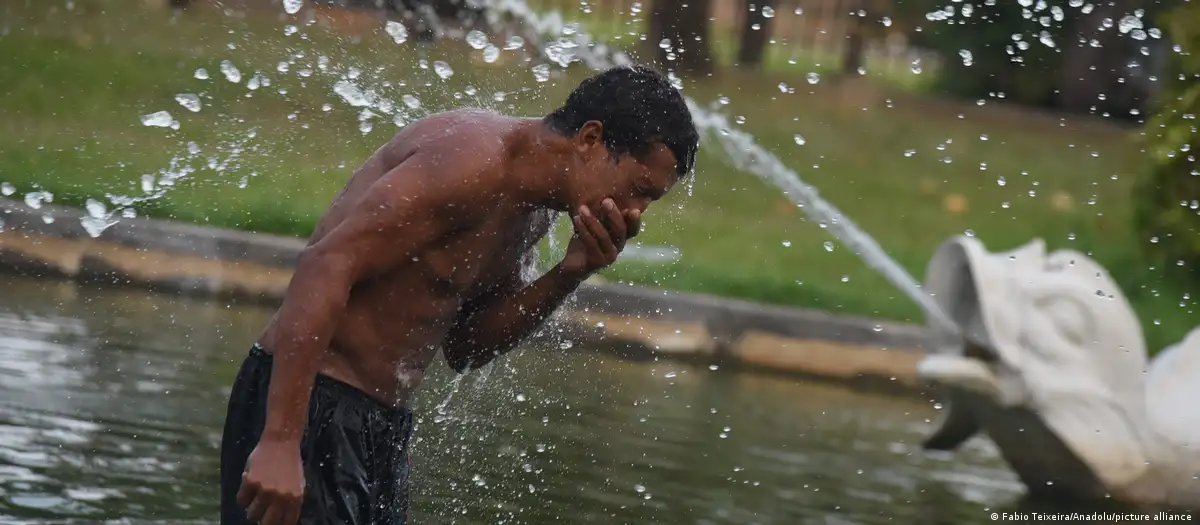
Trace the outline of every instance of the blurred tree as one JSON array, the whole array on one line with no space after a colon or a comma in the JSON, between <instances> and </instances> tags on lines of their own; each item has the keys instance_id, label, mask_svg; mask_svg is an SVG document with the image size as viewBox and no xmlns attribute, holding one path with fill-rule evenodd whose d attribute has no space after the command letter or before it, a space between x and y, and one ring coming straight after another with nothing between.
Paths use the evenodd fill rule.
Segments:
<instances>
[{"instance_id":1,"label":"blurred tree","mask_svg":"<svg viewBox=\"0 0 1200 525\"><path fill-rule=\"evenodd\" d=\"M652 47L646 51L662 69L695 76L708 76L714 69L709 33L709 16L711 0L654 0L650 13L648 37L646 45Z\"/></svg>"},{"instance_id":2,"label":"blurred tree","mask_svg":"<svg viewBox=\"0 0 1200 525\"><path fill-rule=\"evenodd\" d=\"M1169 39L1178 48L1170 56L1167 73L1162 78L1162 91L1156 102L1156 113L1146 127L1152 163L1151 172L1139 181L1136 219L1143 238L1145 251L1153 263L1195 285L1200 284L1200 169L1197 162L1200 149L1197 115L1200 111L1200 3L1184 3L1161 17Z\"/></svg>"},{"instance_id":3,"label":"blurred tree","mask_svg":"<svg viewBox=\"0 0 1200 525\"><path fill-rule=\"evenodd\" d=\"M741 36L736 65L743 68L754 69L761 67L765 53L766 45L769 39L773 18L774 0L745 0L743 4ZM763 13L771 13L770 17Z\"/></svg>"},{"instance_id":4,"label":"blurred tree","mask_svg":"<svg viewBox=\"0 0 1200 525\"><path fill-rule=\"evenodd\" d=\"M843 49L841 70L844 75L857 76L859 70L865 66L865 34L866 0L849 0L849 20L847 26L847 32L845 45Z\"/></svg>"}]
</instances>

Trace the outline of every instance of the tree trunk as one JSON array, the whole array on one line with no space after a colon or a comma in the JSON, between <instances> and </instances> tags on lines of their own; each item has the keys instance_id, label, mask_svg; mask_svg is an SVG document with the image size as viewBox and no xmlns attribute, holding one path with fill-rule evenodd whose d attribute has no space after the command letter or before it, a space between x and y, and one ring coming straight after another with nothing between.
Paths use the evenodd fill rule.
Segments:
<instances>
[{"instance_id":1,"label":"tree trunk","mask_svg":"<svg viewBox=\"0 0 1200 525\"><path fill-rule=\"evenodd\" d=\"M849 76L858 76L860 68L864 67L864 47L865 43L864 32L864 17L859 15L859 11L865 9L866 4L865 0L852 0L848 5L850 19L847 24L847 35L843 50L842 65L842 73Z\"/></svg>"},{"instance_id":2,"label":"tree trunk","mask_svg":"<svg viewBox=\"0 0 1200 525\"><path fill-rule=\"evenodd\" d=\"M754 69L760 68L763 60L773 18L764 16L763 9L774 9L774 0L744 0L743 20L740 45L736 65L743 68Z\"/></svg>"},{"instance_id":3,"label":"tree trunk","mask_svg":"<svg viewBox=\"0 0 1200 525\"><path fill-rule=\"evenodd\" d=\"M714 69L711 49L708 36L708 16L711 0L654 0L654 6L651 12L650 29L646 45L653 46L646 55L655 57L655 61L660 68L684 74L704 76L710 75Z\"/></svg>"},{"instance_id":4,"label":"tree trunk","mask_svg":"<svg viewBox=\"0 0 1200 525\"><path fill-rule=\"evenodd\" d=\"M1127 2L1122 0L1110 3L1100 2L1092 13L1075 18L1070 39L1065 42L1063 48L1063 61L1059 72L1056 105L1065 110L1072 112L1087 113L1090 108L1099 104L1099 95L1104 94L1116 84L1115 78L1120 74L1112 69L1113 58L1120 59L1124 53L1123 36L1114 27L1101 31L1101 23L1105 18L1120 19L1126 11ZM1099 48L1089 44L1093 39L1101 43Z\"/></svg>"}]
</instances>

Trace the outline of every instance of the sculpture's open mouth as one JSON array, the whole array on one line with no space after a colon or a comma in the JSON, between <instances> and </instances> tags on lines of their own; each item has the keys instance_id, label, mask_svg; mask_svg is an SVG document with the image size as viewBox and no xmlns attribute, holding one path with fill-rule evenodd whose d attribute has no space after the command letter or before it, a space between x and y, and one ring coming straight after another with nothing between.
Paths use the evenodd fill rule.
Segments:
<instances>
[{"instance_id":1,"label":"sculpture's open mouth","mask_svg":"<svg viewBox=\"0 0 1200 525\"><path fill-rule=\"evenodd\" d=\"M967 340L955 351L930 354L919 362L917 373L921 379L945 386L959 388L991 397L1001 395L999 374L1000 356L996 350L976 341Z\"/></svg>"},{"instance_id":2,"label":"sculpture's open mouth","mask_svg":"<svg viewBox=\"0 0 1200 525\"><path fill-rule=\"evenodd\" d=\"M947 352L930 353L918 363L917 374L922 380L950 389L943 396L942 416L934 431L924 443L925 448L933 450L953 450L982 429L982 425L973 403L968 402L964 394L968 393L999 402L1005 398L1000 373L1000 361L998 353L986 346L965 341L960 347Z\"/></svg>"}]
</instances>

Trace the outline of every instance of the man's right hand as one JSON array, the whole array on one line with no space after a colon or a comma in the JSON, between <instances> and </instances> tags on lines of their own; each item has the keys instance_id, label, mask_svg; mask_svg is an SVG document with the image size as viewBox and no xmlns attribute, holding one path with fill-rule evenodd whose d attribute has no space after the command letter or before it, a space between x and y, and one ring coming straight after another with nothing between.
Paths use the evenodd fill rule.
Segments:
<instances>
[{"instance_id":1,"label":"man's right hand","mask_svg":"<svg viewBox=\"0 0 1200 525\"><path fill-rule=\"evenodd\" d=\"M293 443L261 441L249 455L241 486L237 496L237 503L245 509L248 518L263 525L295 525L299 519L305 484L299 446Z\"/></svg>"}]
</instances>

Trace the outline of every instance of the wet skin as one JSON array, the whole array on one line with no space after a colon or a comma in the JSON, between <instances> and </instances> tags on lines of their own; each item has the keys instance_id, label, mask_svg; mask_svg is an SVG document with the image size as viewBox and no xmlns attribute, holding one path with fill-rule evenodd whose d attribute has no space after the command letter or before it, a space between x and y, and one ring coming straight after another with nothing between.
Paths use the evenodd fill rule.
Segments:
<instances>
[{"instance_id":1,"label":"wet skin","mask_svg":"<svg viewBox=\"0 0 1200 525\"><path fill-rule=\"evenodd\" d=\"M648 204L664 196L676 183L675 158L667 148L657 144L644 158L612 157L603 145L603 125L590 121L572 138L547 129L539 119L512 118L475 109L440 113L410 124L366 160L337 195L300 256L283 303L258 340L275 357L264 432L249 460L238 502L265 525L295 524L304 490L299 449L315 374L321 373L346 382L389 404L407 404L440 346L450 367L460 371L479 366L510 350L537 327L587 277L615 261L627 239L635 235ZM570 213L575 230L563 261L531 283L522 278L523 270L535 261L534 245L550 228L554 210Z\"/></svg>"}]
</instances>

